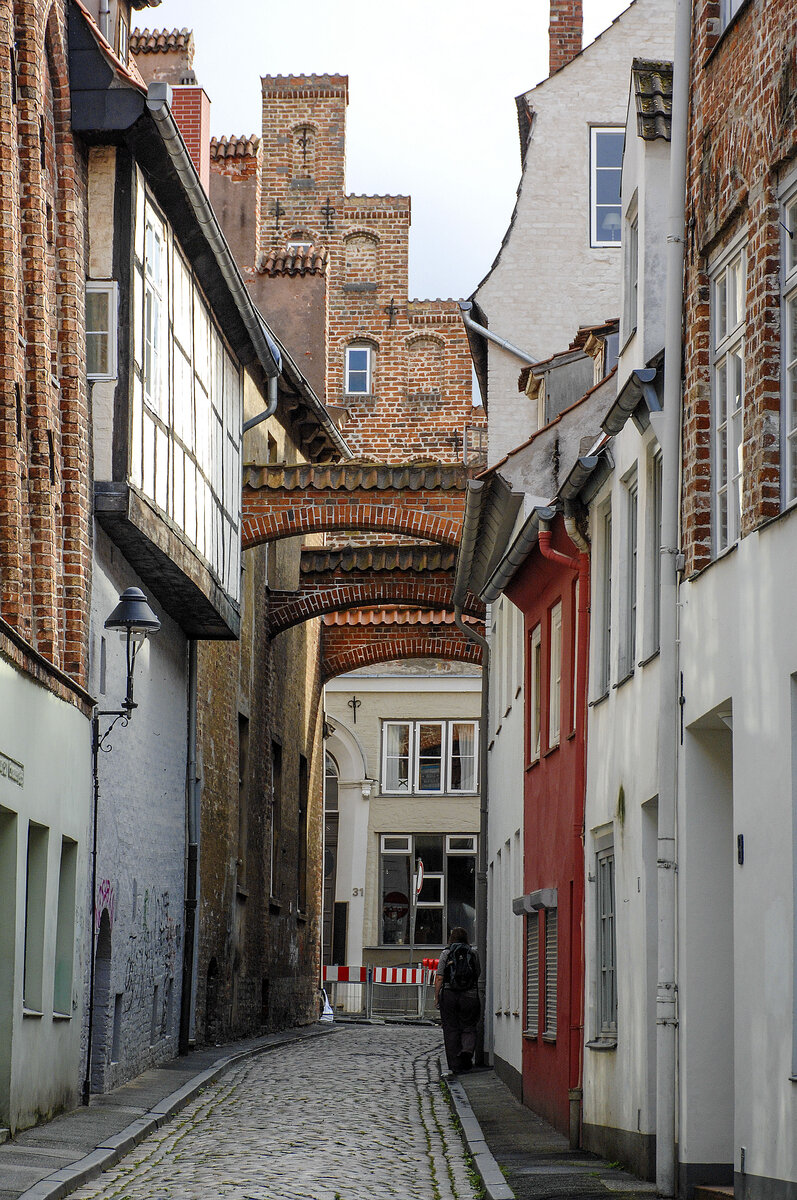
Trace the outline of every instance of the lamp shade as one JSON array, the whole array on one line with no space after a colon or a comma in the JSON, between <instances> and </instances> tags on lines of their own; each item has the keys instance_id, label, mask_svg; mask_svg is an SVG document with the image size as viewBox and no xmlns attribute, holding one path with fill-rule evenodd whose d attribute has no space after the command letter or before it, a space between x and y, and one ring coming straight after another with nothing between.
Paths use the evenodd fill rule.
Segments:
<instances>
[{"instance_id":1,"label":"lamp shade","mask_svg":"<svg viewBox=\"0 0 797 1200\"><path fill-rule=\"evenodd\" d=\"M139 588L130 587L120 595L119 603L105 622L105 628L147 634L157 632L160 628L160 621L148 603L146 596Z\"/></svg>"}]
</instances>

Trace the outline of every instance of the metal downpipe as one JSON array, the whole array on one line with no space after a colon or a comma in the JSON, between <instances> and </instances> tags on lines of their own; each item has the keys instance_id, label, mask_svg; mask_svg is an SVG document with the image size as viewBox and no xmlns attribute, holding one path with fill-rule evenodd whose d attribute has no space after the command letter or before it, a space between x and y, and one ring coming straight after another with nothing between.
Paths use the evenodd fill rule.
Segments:
<instances>
[{"instance_id":1,"label":"metal downpipe","mask_svg":"<svg viewBox=\"0 0 797 1200\"><path fill-rule=\"evenodd\" d=\"M660 692L658 786L658 966L656 1004L656 1183L659 1196L676 1195L676 1168L675 1149L677 1108L676 1075L678 1007L677 1003L676 852L678 768L678 627L679 473L682 394L682 340L685 203L692 7L691 0L677 0L675 37L669 204L667 230L667 275L665 299L665 352L663 413L659 433L662 456L662 497L660 599Z\"/></svg>"},{"instance_id":2,"label":"metal downpipe","mask_svg":"<svg viewBox=\"0 0 797 1200\"><path fill-rule=\"evenodd\" d=\"M469 315L473 304L469 301L458 301L463 322L468 329L490 341L529 366L535 365L541 360L531 356L507 340L494 333L486 327L474 321Z\"/></svg>"}]
</instances>

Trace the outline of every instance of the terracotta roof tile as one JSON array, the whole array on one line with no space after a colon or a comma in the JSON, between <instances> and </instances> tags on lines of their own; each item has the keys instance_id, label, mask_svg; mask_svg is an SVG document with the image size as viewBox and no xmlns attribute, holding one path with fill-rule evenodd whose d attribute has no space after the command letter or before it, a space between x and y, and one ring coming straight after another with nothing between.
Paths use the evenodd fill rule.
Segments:
<instances>
[{"instance_id":1,"label":"terracotta roof tile","mask_svg":"<svg viewBox=\"0 0 797 1200\"><path fill-rule=\"evenodd\" d=\"M469 473L464 467L427 461L418 464L344 463L317 465L312 464L261 466L244 466L243 485L255 488L267 487L292 491L310 488L337 490L381 490L392 489L414 491L437 490L465 490Z\"/></svg>"},{"instance_id":2,"label":"terracotta roof tile","mask_svg":"<svg viewBox=\"0 0 797 1200\"><path fill-rule=\"evenodd\" d=\"M371 609L357 609L325 614L322 619L325 625L330 626L429 625L455 625L454 613L447 610L422 610L386 607ZM465 616L463 620L475 625L481 624L476 619Z\"/></svg>"},{"instance_id":3,"label":"terracotta roof tile","mask_svg":"<svg viewBox=\"0 0 797 1200\"><path fill-rule=\"evenodd\" d=\"M637 134L644 140L654 140L658 138L670 140L671 128L673 84L673 63L666 61L655 61L636 58L632 65L632 77L636 102L637 122Z\"/></svg>"},{"instance_id":4,"label":"terracotta roof tile","mask_svg":"<svg viewBox=\"0 0 797 1200\"><path fill-rule=\"evenodd\" d=\"M316 275L325 274L328 258L327 247L311 246L304 250L290 250L286 247L273 248L264 254L258 261L257 268L259 274L274 277L312 274Z\"/></svg>"},{"instance_id":5,"label":"terracotta roof tile","mask_svg":"<svg viewBox=\"0 0 797 1200\"><path fill-rule=\"evenodd\" d=\"M260 146L260 137L256 135L244 136L238 137L234 136L228 137L224 136L220 138L212 137L210 143L210 154L211 160L220 160L228 158L256 157Z\"/></svg>"},{"instance_id":6,"label":"terracotta roof tile","mask_svg":"<svg viewBox=\"0 0 797 1200\"><path fill-rule=\"evenodd\" d=\"M339 550L310 548L302 551L300 571L304 574L313 574L338 570L347 572L371 570L378 571L393 571L453 570L456 561L457 551L446 546L420 545L349 547Z\"/></svg>"},{"instance_id":7,"label":"terracotta roof tile","mask_svg":"<svg viewBox=\"0 0 797 1200\"><path fill-rule=\"evenodd\" d=\"M131 54L163 53L189 51L194 52L193 30L185 28L180 30L135 29L130 33L129 46Z\"/></svg>"}]
</instances>

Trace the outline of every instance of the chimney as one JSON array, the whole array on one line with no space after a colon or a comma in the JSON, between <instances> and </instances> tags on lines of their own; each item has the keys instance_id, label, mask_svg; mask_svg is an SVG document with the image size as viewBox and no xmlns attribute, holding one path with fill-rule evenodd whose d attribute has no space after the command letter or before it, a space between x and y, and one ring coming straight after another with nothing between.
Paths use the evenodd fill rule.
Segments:
<instances>
[{"instance_id":1,"label":"chimney","mask_svg":"<svg viewBox=\"0 0 797 1200\"><path fill-rule=\"evenodd\" d=\"M173 88L172 105L172 114L179 129L206 193L209 194L210 184L210 101L203 88L195 85L178 85Z\"/></svg>"},{"instance_id":2,"label":"chimney","mask_svg":"<svg viewBox=\"0 0 797 1200\"><path fill-rule=\"evenodd\" d=\"M582 45L583 17L583 0L550 0L549 49L549 71L551 75L569 62L581 51Z\"/></svg>"}]
</instances>

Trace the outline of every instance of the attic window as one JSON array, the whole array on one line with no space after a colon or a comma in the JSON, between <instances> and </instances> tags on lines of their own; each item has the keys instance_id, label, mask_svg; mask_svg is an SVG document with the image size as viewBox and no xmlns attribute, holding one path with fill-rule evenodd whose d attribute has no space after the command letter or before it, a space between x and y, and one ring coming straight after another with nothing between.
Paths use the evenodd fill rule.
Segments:
<instances>
[{"instance_id":1,"label":"attic window","mask_svg":"<svg viewBox=\"0 0 797 1200\"><path fill-rule=\"evenodd\" d=\"M120 13L118 32L118 55L121 61L126 65L128 62L129 36L128 24Z\"/></svg>"},{"instance_id":2,"label":"attic window","mask_svg":"<svg viewBox=\"0 0 797 1200\"><path fill-rule=\"evenodd\" d=\"M591 133L590 179L591 183L590 211L591 227L591 246L596 247L620 246L621 241L621 212L620 195L624 138L624 129L592 128Z\"/></svg>"}]
</instances>

